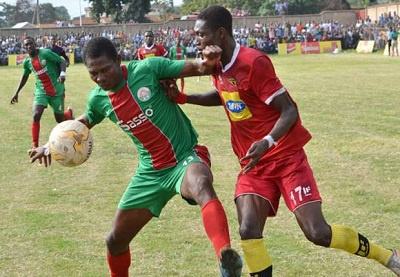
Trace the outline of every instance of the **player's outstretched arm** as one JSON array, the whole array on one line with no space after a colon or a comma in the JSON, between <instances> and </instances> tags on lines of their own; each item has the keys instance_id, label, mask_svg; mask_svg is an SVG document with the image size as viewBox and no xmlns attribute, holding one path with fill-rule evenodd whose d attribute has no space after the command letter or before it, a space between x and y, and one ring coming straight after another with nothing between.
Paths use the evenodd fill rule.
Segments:
<instances>
[{"instance_id":1,"label":"player's outstretched arm","mask_svg":"<svg viewBox=\"0 0 400 277\"><path fill-rule=\"evenodd\" d=\"M220 61L222 51L220 47L215 45L211 45L206 47L202 52L202 58L196 59L193 61L185 61L184 67L181 73L178 77L198 76L203 75L208 75L214 73Z\"/></svg>"},{"instance_id":2,"label":"player's outstretched arm","mask_svg":"<svg viewBox=\"0 0 400 277\"><path fill-rule=\"evenodd\" d=\"M13 104L18 103L18 96L20 91L25 85L29 77L29 75L22 75L22 77L21 77L19 85L12 98L11 99L10 104Z\"/></svg>"},{"instance_id":3,"label":"player's outstretched arm","mask_svg":"<svg viewBox=\"0 0 400 277\"><path fill-rule=\"evenodd\" d=\"M188 95L180 92L176 84L176 80L172 79L165 79L160 81L160 83L164 88L165 93L170 100L178 104L183 104L188 103L203 106L218 106L222 105L222 103L218 93L215 89L206 93L200 94L192 94Z\"/></svg>"}]
</instances>

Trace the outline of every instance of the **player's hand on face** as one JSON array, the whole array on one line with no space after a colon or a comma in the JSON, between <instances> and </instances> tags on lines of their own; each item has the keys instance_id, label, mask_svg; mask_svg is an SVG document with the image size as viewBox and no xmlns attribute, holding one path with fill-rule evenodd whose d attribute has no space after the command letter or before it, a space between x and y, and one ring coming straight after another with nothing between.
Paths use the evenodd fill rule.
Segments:
<instances>
[{"instance_id":1,"label":"player's hand on face","mask_svg":"<svg viewBox=\"0 0 400 277\"><path fill-rule=\"evenodd\" d=\"M39 165L40 163L41 165L43 160L45 167L47 167L51 165L51 156L49 151L46 145L42 146L40 146L36 148L33 148L28 151L28 155L31 157L30 162L33 163L37 160L39 161Z\"/></svg>"},{"instance_id":2,"label":"player's hand on face","mask_svg":"<svg viewBox=\"0 0 400 277\"><path fill-rule=\"evenodd\" d=\"M240 159L240 162L247 161L245 160L250 160L248 164L242 169L242 173L245 174L251 170L258 162L265 153L270 147L269 143L265 140L261 140L253 143L247 152L245 156Z\"/></svg>"},{"instance_id":3,"label":"player's hand on face","mask_svg":"<svg viewBox=\"0 0 400 277\"><path fill-rule=\"evenodd\" d=\"M211 70L215 68L219 62L221 57L222 50L219 46L215 45L208 45L210 46L206 46L202 51L202 64L206 69Z\"/></svg>"},{"instance_id":4,"label":"player's hand on face","mask_svg":"<svg viewBox=\"0 0 400 277\"><path fill-rule=\"evenodd\" d=\"M172 101L173 101L178 97L179 93L178 87L175 79L164 79L159 81L164 90L167 97Z\"/></svg>"},{"instance_id":5,"label":"player's hand on face","mask_svg":"<svg viewBox=\"0 0 400 277\"><path fill-rule=\"evenodd\" d=\"M15 93L10 102L10 104L12 104L18 103L18 95L16 94Z\"/></svg>"}]
</instances>

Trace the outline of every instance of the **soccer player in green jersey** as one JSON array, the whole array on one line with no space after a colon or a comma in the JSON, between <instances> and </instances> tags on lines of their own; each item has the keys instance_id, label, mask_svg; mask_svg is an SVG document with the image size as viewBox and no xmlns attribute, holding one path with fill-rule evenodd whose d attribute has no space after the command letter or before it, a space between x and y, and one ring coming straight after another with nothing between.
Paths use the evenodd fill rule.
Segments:
<instances>
[{"instance_id":1,"label":"soccer player in green jersey","mask_svg":"<svg viewBox=\"0 0 400 277\"><path fill-rule=\"evenodd\" d=\"M33 121L31 124L32 145L34 148L39 146L40 122L41 116L49 104L53 109L56 122L60 123L65 120L73 119L73 111L69 106L64 113L64 108L65 88L64 84L66 76L66 61L58 55L49 49L38 49L33 38L28 37L23 41L23 45L29 55L23 62L23 74L20 80L20 83L11 100L11 104L18 103L19 94L20 90L24 87L29 78L30 73L34 73L36 80L33 105Z\"/></svg>"},{"instance_id":2,"label":"soccer player in green jersey","mask_svg":"<svg viewBox=\"0 0 400 277\"><path fill-rule=\"evenodd\" d=\"M197 134L190 121L179 107L168 99L159 81L160 79L199 75L204 69L215 67L219 59L220 51L203 52L205 58L200 61L175 61L157 57L131 62L125 66L121 66L121 59L111 41L103 37L98 37L89 41L84 50L84 62L91 78L97 85L89 94L86 112L77 119L90 128L107 118L119 126L123 132L131 138L139 153L139 164L135 174L119 202L112 229L106 240L108 252L107 258L112 276L128 276L131 260L129 246L130 242L153 217L159 217L163 208L174 195L178 194L191 205L199 205L206 233L213 245L220 265L221 276L241 276L242 262L240 256L230 246L230 237L226 215L212 185L213 177L210 168L209 154L206 147L198 145ZM51 157L45 155L45 147L40 146L31 153L32 162L39 158L44 158L46 166L51 163Z\"/></svg>"}]
</instances>

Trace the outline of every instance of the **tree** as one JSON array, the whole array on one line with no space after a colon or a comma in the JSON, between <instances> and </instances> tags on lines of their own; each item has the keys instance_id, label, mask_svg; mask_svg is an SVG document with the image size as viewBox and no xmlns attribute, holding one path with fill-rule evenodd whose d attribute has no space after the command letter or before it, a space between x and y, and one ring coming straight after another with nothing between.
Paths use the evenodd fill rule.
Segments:
<instances>
[{"instance_id":1,"label":"tree","mask_svg":"<svg viewBox=\"0 0 400 277\"><path fill-rule=\"evenodd\" d=\"M55 10L52 4L50 3L42 3L44 4L40 4L39 7L40 23L54 23L56 20L56 15ZM34 22L36 23L35 20Z\"/></svg>"},{"instance_id":2,"label":"tree","mask_svg":"<svg viewBox=\"0 0 400 277\"><path fill-rule=\"evenodd\" d=\"M168 19L169 15L174 13L175 11L173 3L173 0L155 0L151 2L153 3L151 4L156 5L161 8L160 14L160 18L165 21Z\"/></svg>"},{"instance_id":3,"label":"tree","mask_svg":"<svg viewBox=\"0 0 400 277\"><path fill-rule=\"evenodd\" d=\"M200 11L209 6L209 5L218 4L222 5L231 9L243 9L251 15L274 15L274 6L276 2L281 2L284 0L227 0L223 1L217 0L184 0L181 9L182 13L187 14ZM329 10L350 9L350 5L347 0L287 0L289 7L289 14L315 14L325 10Z\"/></svg>"},{"instance_id":4,"label":"tree","mask_svg":"<svg viewBox=\"0 0 400 277\"><path fill-rule=\"evenodd\" d=\"M214 5L222 5L224 6L229 5L229 1L221 0L184 0L182 5L181 8L181 12L184 14L190 14L195 12L199 12L209 6Z\"/></svg>"},{"instance_id":5,"label":"tree","mask_svg":"<svg viewBox=\"0 0 400 277\"><path fill-rule=\"evenodd\" d=\"M15 25L14 16L14 12L16 8L15 6L2 2L4 3L0 3L0 9L1 7L0 16L0 27L10 27L14 25Z\"/></svg>"},{"instance_id":6,"label":"tree","mask_svg":"<svg viewBox=\"0 0 400 277\"><path fill-rule=\"evenodd\" d=\"M120 23L132 20L139 23L148 22L148 21L145 17L146 14L150 12L150 0L89 0L90 3L92 3L91 8L92 14L92 18L98 22L100 22L101 15L111 16L116 23Z\"/></svg>"},{"instance_id":7,"label":"tree","mask_svg":"<svg viewBox=\"0 0 400 277\"><path fill-rule=\"evenodd\" d=\"M56 15L57 20L66 21L70 20L70 16L66 7L62 6L58 6L60 7L54 7L54 11Z\"/></svg>"},{"instance_id":8,"label":"tree","mask_svg":"<svg viewBox=\"0 0 400 277\"><path fill-rule=\"evenodd\" d=\"M31 0L17 0L14 12L14 21L15 23L24 22L32 22L33 17L35 8Z\"/></svg>"}]
</instances>

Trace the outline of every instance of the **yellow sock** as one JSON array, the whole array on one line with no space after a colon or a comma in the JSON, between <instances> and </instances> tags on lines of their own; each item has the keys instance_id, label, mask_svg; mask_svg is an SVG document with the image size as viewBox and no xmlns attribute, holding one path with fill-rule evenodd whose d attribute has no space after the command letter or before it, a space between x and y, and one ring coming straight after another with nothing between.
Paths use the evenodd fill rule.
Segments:
<instances>
[{"instance_id":1,"label":"yellow sock","mask_svg":"<svg viewBox=\"0 0 400 277\"><path fill-rule=\"evenodd\" d=\"M253 273L260 272L264 270L272 265L272 261L265 247L262 239L251 239L247 240L241 240L241 246L244 253L244 258L246 262L249 273Z\"/></svg>"},{"instance_id":2,"label":"yellow sock","mask_svg":"<svg viewBox=\"0 0 400 277\"><path fill-rule=\"evenodd\" d=\"M367 258L376 260L383 265L387 264L393 253L391 250L382 247L371 242L366 238L350 227L345 225L331 225L332 235L331 243L329 247L344 250L350 253Z\"/></svg>"}]
</instances>

